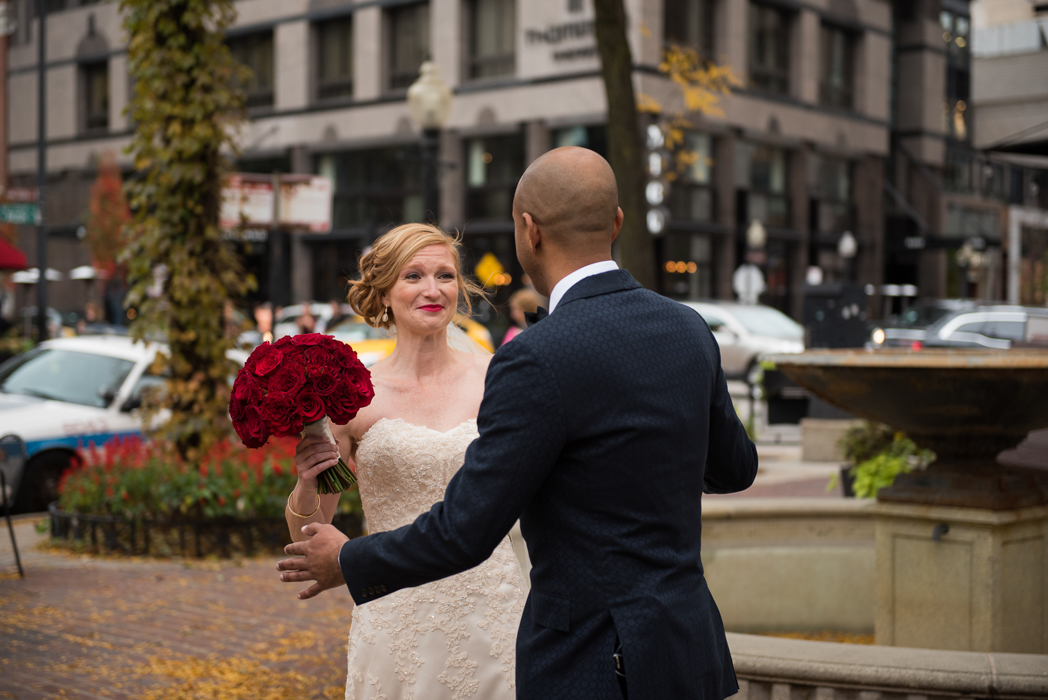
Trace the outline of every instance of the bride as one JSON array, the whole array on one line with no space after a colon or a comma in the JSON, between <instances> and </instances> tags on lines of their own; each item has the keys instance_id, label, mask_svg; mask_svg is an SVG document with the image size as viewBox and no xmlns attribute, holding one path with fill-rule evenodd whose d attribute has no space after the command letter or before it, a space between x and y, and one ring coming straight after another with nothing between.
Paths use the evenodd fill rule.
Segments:
<instances>
[{"instance_id":1,"label":"bride","mask_svg":"<svg viewBox=\"0 0 1048 700\"><path fill-rule=\"evenodd\" d=\"M340 495L317 495L316 474L335 464L339 456L355 462L364 514L371 532L391 530L411 522L443 497L446 485L463 463L465 450L477 436L476 418L483 394L489 355L458 351L449 344L448 330L461 299L469 306L469 293L478 291L461 273L459 243L431 225L407 224L383 235L360 260L361 279L352 283L348 301L374 327L395 328L397 341L394 353L371 368L376 397L347 426L332 426L338 446L319 436L306 436L299 445L295 459L299 477L285 513L293 540L305 539L300 529L309 522L331 523ZM347 700L408 698L496 700L515 697L515 637L527 592L523 575L507 537L484 563L470 571L416 588L402 590L355 608L352 612L348 652Z\"/></svg>"}]
</instances>

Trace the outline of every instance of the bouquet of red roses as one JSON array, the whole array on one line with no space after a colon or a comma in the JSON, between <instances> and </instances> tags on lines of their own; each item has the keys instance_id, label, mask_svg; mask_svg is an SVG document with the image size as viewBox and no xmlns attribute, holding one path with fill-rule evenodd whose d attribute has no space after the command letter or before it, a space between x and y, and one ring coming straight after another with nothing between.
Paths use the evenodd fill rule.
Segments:
<instances>
[{"instance_id":1,"label":"bouquet of red roses","mask_svg":"<svg viewBox=\"0 0 1048 700\"><path fill-rule=\"evenodd\" d=\"M342 426L354 418L359 410L370 403L375 393L369 373L350 346L331 337L313 333L280 338L274 343L263 343L254 350L237 376L232 389L229 410L236 432L247 447L258 448L266 444L270 436L280 437L297 436L302 433L324 435L333 440L328 420ZM340 458L338 464L318 475L318 493L325 494L344 491L356 484L356 476Z\"/></svg>"}]
</instances>

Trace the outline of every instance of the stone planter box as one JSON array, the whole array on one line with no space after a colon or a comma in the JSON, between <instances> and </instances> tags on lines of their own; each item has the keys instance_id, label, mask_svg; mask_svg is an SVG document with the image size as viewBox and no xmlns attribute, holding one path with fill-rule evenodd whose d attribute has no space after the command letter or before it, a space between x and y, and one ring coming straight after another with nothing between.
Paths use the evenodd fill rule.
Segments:
<instances>
[{"instance_id":1,"label":"stone planter box","mask_svg":"<svg viewBox=\"0 0 1048 700\"><path fill-rule=\"evenodd\" d=\"M49 506L52 539L99 553L120 553L130 555L199 557L214 556L228 558L236 554L248 556L269 552L278 553L284 545L290 543L286 521L282 518L220 518L206 519L184 518L160 520L128 519L123 517L74 513L61 510L55 502ZM350 537L363 535L363 521L359 515L339 515L332 523Z\"/></svg>"}]
</instances>

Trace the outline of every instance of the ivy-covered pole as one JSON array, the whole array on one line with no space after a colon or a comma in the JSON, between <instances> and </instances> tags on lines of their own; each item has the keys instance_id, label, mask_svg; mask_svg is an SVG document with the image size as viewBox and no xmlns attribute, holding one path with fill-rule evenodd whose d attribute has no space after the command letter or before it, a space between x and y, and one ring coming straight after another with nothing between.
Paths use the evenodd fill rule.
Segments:
<instances>
[{"instance_id":1,"label":"ivy-covered pole","mask_svg":"<svg viewBox=\"0 0 1048 700\"><path fill-rule=\"evenodd\" d=\"M234 149L233 137L243 118L245 70L236 63L224 42L224 30L235 20L234 0L120 0L129 41L128 62L135 89L127 111L136 130L129 151L133 155L135 175L128 187L133 218L129 245L124 254L131 285L126 304L139 312L130 332L137 340L165 338L170 352L158 358L156 369L167 372L166 392L146 399L145 421L150 421L160 407L171 411L160 430L187 460L195 459L228 430L229 381L237 369L226 356L236 339L225 334L223 311L228 300L242 297L255 284L220 234L219 221L224 153Z\"/></svg>"}]
</instances>

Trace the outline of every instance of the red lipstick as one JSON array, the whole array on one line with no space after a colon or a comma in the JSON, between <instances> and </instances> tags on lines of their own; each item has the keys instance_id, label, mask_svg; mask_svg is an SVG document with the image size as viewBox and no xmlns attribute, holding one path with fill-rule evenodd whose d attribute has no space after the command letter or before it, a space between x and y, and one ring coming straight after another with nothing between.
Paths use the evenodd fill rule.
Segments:
<instances>
[{"instance_id":1,"label":"red lipstick","mask_svg":"<svg viewBox=\"0 0 1048 700\"><path fill-rule=\"evenodd\" d=\"M426 305L419 307L421 311L422 310L428 312L439 312L443 310L443 306L435 304L430 305Z\"/></svg>"}]
</instances>

